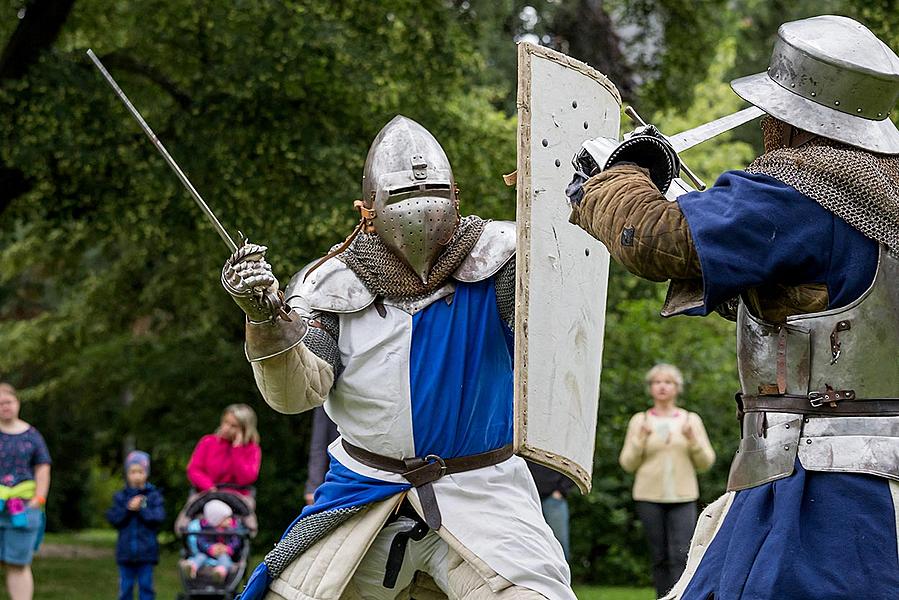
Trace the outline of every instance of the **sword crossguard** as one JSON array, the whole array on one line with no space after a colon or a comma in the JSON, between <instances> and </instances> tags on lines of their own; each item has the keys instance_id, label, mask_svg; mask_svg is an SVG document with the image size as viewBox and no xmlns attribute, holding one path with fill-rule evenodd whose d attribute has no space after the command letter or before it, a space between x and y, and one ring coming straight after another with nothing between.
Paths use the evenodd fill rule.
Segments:
<instances>
[{"instance_id":1,"label":"sword crossguard","mask_svg":"<svg viewBox=\"0 0 899 600\"><path fill-rule=\"evenodd\" d=\"M680 164L680 169L696 188L701 191L706 189L706 185L681 159ZM626 115L640 127L654 127L646 122L637 112L632 106L627 106L624 111Z\"/></svg>"}]
</instances>

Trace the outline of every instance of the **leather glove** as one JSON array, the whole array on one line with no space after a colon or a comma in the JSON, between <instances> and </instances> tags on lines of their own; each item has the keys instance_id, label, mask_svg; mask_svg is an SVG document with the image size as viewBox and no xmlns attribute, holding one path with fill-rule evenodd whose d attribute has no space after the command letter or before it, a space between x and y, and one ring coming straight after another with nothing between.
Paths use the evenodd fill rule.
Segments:
<instances>
[{"instance_id":1,"label":"leather glove","mask_svg":"<svg viewBox=\"0 0 899 600\"><path fill-rule=\"evenodd\" d=\"M283 304L278 294L279 284L272 271L271 265L265 260L266 246L245 242L228 258L223 267L221 280L224 288L244 311L251 322L263 322L272 320Z\"/></svg>"}]
</instances>

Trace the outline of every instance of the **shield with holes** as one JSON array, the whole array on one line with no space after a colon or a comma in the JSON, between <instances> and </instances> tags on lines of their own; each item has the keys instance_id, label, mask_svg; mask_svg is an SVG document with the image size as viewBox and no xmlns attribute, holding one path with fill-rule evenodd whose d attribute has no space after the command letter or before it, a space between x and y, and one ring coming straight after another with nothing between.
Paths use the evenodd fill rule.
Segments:
<instances>
[{"instance_id":1,"label":"shield with holes","mask_svg":"<svg viewBox=\"0 0 899 600\"><path fill-rule=\"evenodd\" d=\"M518 82L517 263L515 369L516 451L520 455L570 476L585 494L591 486L602 354L609 255L603 245L568 221L570 211L564 191L574 175L571 159L585 140L599 136L618 137L621 100L616 87L600 72L563 54L527 43L518 45Z\"/></svg>"}]
</instances>

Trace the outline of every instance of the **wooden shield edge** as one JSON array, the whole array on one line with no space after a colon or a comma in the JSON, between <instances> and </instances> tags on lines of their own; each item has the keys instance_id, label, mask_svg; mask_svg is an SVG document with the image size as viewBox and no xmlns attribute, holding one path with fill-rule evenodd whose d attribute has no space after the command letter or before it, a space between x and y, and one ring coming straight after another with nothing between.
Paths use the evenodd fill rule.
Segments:
<instances>
[{"instance_id":1,"label":"wooden shield edge","mask_svg":"<svg viewBox=\"0 0 899 600\"><path fill-rule=\"evenodd\" d=\"M607 89L620 105L621 97L615 85L604 75L595 69L562 53L526 42L519 42L518 47L518 70L517 103L518 110L517 155L516 269L518 273L516 282L515 331L527 331L529 289L522 283L529 280L530 229L531 215L529 198L532 192L531 169L531 57L535 55L556 62L586 75ZM527 427L527 376L515 376L514 401L515 422L513 443L516 454L541 465L557 470L559 464L564 465L584 495L592 489L592 466L588 469L572 460L560 455L526 445L524 438ZM514 368L516 373L527 373L528 347L524 340L515 340Z\"/></svg>"}]
</instances>

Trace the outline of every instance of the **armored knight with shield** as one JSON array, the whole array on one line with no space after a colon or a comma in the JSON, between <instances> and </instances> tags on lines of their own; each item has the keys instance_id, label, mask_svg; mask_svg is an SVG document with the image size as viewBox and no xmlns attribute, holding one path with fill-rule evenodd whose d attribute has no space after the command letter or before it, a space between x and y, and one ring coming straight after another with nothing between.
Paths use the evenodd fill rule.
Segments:
<instances>
[{"instance_id":1,"label":"armored knight with shield","mask_svg":"<svg viewBox=\"0 0 899 600\"><path fill-rule=\"evenodd\" d=\"M557 541L544 521L535 488L523 460L513 454L513 332L515 293L515 224L459 215L458 191L448 159L434 137L418 123L398 115L382 129L372 144L364 167L362 219L354 237L294 276L283 291L283 305L272 306L264 297L277 297L278 283L264 258L265 248L248 243L235 252L223 268L223 284L247 314L246 352L265 402L282 413L297 413L323 404L341 434L330 447L331 467L311 506L306 508L254 573L241 597L291 600L428 598L477 599L573 599L569 571Z\"/></svg>"},{"instance_id":2,"label":"armored knight with shield","mask_svg":"<svg viewBox=\"0 0 899 600\"><path fill-rule=\"evenodd\" d=\"M616 147L602 140L587 143L574 159L580 173L568 188L573 221L606 245L613 257L641 278L671 282L662 315L707 315L716 310L736 320L738 367L742 389L736 400L742 438L730 472L727 493L703 512L694 535L686 572L666 598L686 600L746 598L825 599L848 598L895 598L899 589L897 530L899 507L899 132L889 118L899 95L899 58L864 26L846 17L823 16L782 24L767 72L732 81L733 91L768 114L761 120L765 152L744 170L724 173L709 191L685 193L672 202L662 194L678 158L671 148L661 153L668 168L659 168L659 151L629 152L627 160L617 161L602 149ZM655 149L664 136L651 135Z\"/></svg>"}]
</instances>

